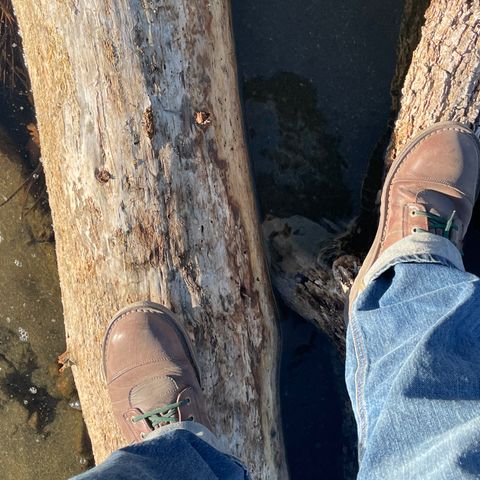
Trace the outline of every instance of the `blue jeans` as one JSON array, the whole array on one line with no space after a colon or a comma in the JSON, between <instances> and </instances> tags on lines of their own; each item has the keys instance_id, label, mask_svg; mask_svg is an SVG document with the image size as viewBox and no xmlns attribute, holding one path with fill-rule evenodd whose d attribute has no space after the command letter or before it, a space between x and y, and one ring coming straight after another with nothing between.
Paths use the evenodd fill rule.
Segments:
<instances>
[{"instance_id":1,"label":"blue jeans","mask_svg":"<svg viewBox=\"0 0 480 480\"><path fill-rule=\"evenodd\" d=\"M116 451L103 463L88 471L75 477L75 480L182 480L194 479L203 480L215 480L219 479L234 480L249 480L248 473L238 460L226 454L215 448L214 443L209 443L210 439L203 439L198 436L189 428L169 428L160 435L155 435L143 442Z\"/></svg>"},{"instance_id":2,"label":"blue jeans","mask_svg":"<svg viewBox=\"0 0 480 480\"><path fill-rule=\"evenodd\" d=\"M347 336L346 382L357 422L359 441L359 480L464 479L480 478L480 284L478 278L464 271L460 254L448 240L431 234L418 234L402 240L386 251L374 264L368 274L367 288L361 293L353 306ZM76 478L129 479L244 479L247 474L235 459L219 452L212 444L200 439L192 432L176 429L138 445L128 447L116 452L103 464Z\"/></svg>"}]
</instances>

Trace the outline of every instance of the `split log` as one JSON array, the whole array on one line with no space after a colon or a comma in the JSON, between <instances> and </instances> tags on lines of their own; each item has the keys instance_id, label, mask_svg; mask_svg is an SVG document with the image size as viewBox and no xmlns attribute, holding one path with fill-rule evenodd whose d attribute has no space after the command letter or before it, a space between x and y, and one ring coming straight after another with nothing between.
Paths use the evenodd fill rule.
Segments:
<instances>
[{"instance_id":1,"label":"split log","mask_svg":"<svg viewBox=\"0 0 480 480\"><path fill-rule=\"evenodd\" d=\"M416 30L423 17L424 1L413 3L409 0L406 4L405 16L400 37L397 72L392 83L392 111L397 116L387 153L383 155L387 141L381 153L386 162L370 162L378 171L369 170L368 175L381 177L381 170L390 166L399 150L411 137L435 122L453 120L468 124L478 130L480 123L480 3L467 0L432 0L425 14L425 23L409 67L405 65L411 55L411 51L418 41ZM368 212L362 212L361 220L350 225L347 232L337 233L303 218L269 219L264 223L264 231L269 245L273 284L286 304L303 317L317 325L329 335L343 354L345 329L343 310L344 293L352 283L361 260L349 254L361 250L357 244L370 244L371 238L363 232L368 228L367 223L376 224L372 214L377 190L369 192ZM399 86L402 81L404 87L399 95ZM371 188L367 181L363 189Z\"/></svg>"},{"instance_id":2,"label":"split log","mask_svg":"<svg viewBox=\"0 0 480 480\"><path fill-rule=\"evenodd\" d=\"M123 443L110 411L110 404L101 374L101 343L108 320L119 307L144 298L162 303L180 314L199 354L203 385L214 428L226 450L246 461L255 478L286 478L277 389L278 335L272 293L263 254L244 137L238 92L229 2L189 0L140 1L14 0L32 83L55 233L68 351L97 462Z\"/></svg>"}]
</instances>

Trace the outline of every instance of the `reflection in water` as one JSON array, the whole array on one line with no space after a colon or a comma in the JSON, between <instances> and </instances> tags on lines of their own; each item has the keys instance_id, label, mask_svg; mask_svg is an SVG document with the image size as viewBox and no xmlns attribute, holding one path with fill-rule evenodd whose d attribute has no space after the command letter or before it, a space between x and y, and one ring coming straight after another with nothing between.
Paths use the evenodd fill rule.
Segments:
<instances>
[{"instance_id":1,"label":"reflection in water","mask_svg":"<svg viewBox=\"0 0 480 480\"><path fill-rule=\"evenodd\" d=\"M249 126L248 133L258 194L263 211L283 218L296 214L318 221L323 217L332 220L344 219L350 212L350 193L342 181L346 170L346 163L338 153L338 141L326 132L326 123L317 107L317 96L314 87L310 81L292 73L279 73L268 79L260 77L245 80L244 87L246 121Z\"/></svg>"}]
</instances>

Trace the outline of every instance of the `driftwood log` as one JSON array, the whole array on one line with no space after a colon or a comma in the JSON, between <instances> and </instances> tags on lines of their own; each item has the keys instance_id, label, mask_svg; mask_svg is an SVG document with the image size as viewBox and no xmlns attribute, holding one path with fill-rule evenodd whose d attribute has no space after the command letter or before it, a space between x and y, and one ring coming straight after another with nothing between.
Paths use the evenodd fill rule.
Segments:
<instances>
[{"instance_id":1,"label":"driftwood log","mask_svg":"<svg viewBox=\"0 0 480 480\"><path fill-rule=\"evenodd\" d=\"M273 296L265 264L242 125L230 15L230 2L190 0L140 1L14 0L33 90L41 140L42 153L54 223L68 350L63 360L72 366L96 460L100 461L123 443L110 411L110 404L101 374L101 343L108 320L117 309L139 299L151 299L171 308L181 316L199 354L203 384L214 428L226 449L244 460L255 478L287 478L279 416L277 369L279 347Z\"/></svg>"},{"instance_id":2,"label":"driftwood log","mask_svg":"<svg viewBox=\"0 0 480 480\"><path fill-rule=\"evenodd\" d=\"M475 129L479 129L480 117L480 2L465 0L432 0L425 14L425 20L419 40L417 30L422 21L425 1L414 3L407 1L399 44L397 73L392 83L392 104L394 122L389 143L384 141L381 154L384 161L374 165L378 172L369 171L368 175L381 177L381 170L386 170L395 158L399 149L414 135L434 122L453 120L468 124ZM347 232L337 233L328 225L317 225L305 218L293 217L288 219L268 218L263 225L270 252L272 282L284 302L304 318L311 321L328 334L343 354L344 348L345 322L343 312L345 295L358 270L360 259L349 254L359 249L349 247L348 242L360 242L359 221L348 226ZM375 218L371 215L377 190L375 188L366 208L368 214L363 216L361 230L366 230L365 222L375 223ZM361 240L368 245L372 237Z\"/></svg>"},{"instance_id":3,"label":"driftwood log","mask_svg":"<svg viewBox=\"0 0 480 480\"><path fill-rule=\"evenodd\" d=\"M425 24L422 30L421 39L414 53L411 64L405 79L400 102L401 105L386 158L387 167L392 163L401 147L414 135L435 122L453 120L478 128L480 111L480 2L468 0L432 0L425 16Z\"/></svg>"}]
</instances>

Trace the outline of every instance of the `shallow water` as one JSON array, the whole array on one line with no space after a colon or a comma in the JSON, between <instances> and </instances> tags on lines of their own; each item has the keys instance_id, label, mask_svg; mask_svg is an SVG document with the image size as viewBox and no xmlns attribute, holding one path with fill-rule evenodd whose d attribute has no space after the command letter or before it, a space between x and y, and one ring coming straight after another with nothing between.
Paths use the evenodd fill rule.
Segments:
<instances>
[{"instance_id":1,"label":"shallow water","mask_svg":"<svg viewBox=\"0 0 480 480\"><path fill-rule=\"evenodd\" d=\"M291 2L284 0L233 0L233 16L241 91L243 99L246 130L259 201L262 214L283 217L301 215L315 221L325 218L342 226L359 213L361 187L367 164L376 145L384 135L391 105L390 83L394 74L397 42L404 0L346 0L339 2L334 0ZM343 378L343 362L327 337L286 308L281 308L283 347L281 378L282 413L287 455L292 479L354 479L356 470L356 433Z\"/></svg>"},{"instance_id":2,"label":"shallow water","mask_svg":"<svg viewBox=\"0 0 480 480\"><path fill-rule=\"evenodd\" d=\"M41 479L64 478L82 470L88 465L90 458L84 436L84 426L70 371L59 373L56 359L65 349L63 319L54 247L48 240L51 234L50 218L38 208L22 218L22 213L35 201L32 195L25 195L23 191L0 209L0 367L0 409L2 416L0 427L0 436L3 440L0 451L1 479ZM0 201L4 200L6 196L24 181L23 167L12 146L4 148L7 142L0 132Z\"/></svg>"}]
</instances>

